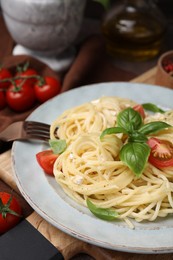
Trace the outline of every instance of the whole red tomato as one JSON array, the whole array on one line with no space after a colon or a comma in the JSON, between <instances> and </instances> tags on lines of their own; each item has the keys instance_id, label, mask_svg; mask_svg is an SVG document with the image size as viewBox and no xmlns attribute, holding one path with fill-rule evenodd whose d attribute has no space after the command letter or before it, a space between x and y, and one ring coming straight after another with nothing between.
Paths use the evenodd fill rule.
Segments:
<instances>
[{"instance_id":1,"label":"whole red tomato","mask_svg":"<svg viewBox=\"0 0 173 260\"><path fill-rule=\"evenodd\" d=\"M17 81L16 82L16 87L15 85L11 85L7 91L6 93L6 97L7 103L11 109L18 112L22 112L27 110L33 107L34 104L36 99L35 96L34 88L29 85L31 84L27 84L27 82L25 82L22 86L20 81L21 80Z\"/></svg>"},{"instance_id":2,"label":"whole red tomato","mask_svg":"<svg viewBox=\"0 0 173 260\"><path fill-rule=\"evenodd\" d=\"M17 68L17 72L15 76L16 77L32 77L25 80L27 81L25 81L27 85L35 86L33 85L37 82L37 78L36 77L34 78L33 76L38 76L38 74L36 70L30 67L30 63L29 62L25 62L27 63L23 64L23 66L18 66Z\"/></svg>"},{"instance_id":3,"label":"whole red tomato","mask_svg":"<svg viewBox=\"0 0 173 260\"><path fill-rule=\"evenodd\" d=\"M0 90L0 110L4 108L5 108L6 104L7 104L5 94L4 92Z\"/></svg>"},{"instance_id":4,"label":"whole red tomato","mask_svg":"<svg viewBox=\"0 0 173 260\"><path fill-rule=\"evenodd\" d=\"M16 225L21 219L22 210L21 206L14 196L6 192L0 192L0 234L2 234L4 233Z\"/></svg>"},{"instance_id":5,"label":"whole red tomato","mask_svg":"<svg viewBox=\"0 0 173 260\"><path fill-rule=\"evenodd\" d=\"M28 77L25 82L29 85L31 86L35 86L33 85L37 82L37 78L36 77L34 78L33 76L38 76L38 72L37 74L36 70L29 68L27 70L22 72L19 72L14 76L19 77L17 76L24 77ZM29 78L30 77L32 78Z\"/></svg>"},{"instance_id":6,"label":"whole red tomato","mask_svg":"<svg viewBox=\"0 0 173 260\"><path fill-rule=\"evenodd\" d=\"M42 103L55 96L58 94L59 94L61 87L60 81L52 77L45 77L43 80L43 82L40 82L40 81L34 86L36 97L38 100L39 101Z\"/></svg>"},{"instance_id":7,"label":"whole red tomato","mask_svg":"<svg viewBox=\"0 0 173 260\"><path fill-rule=\"evenodd\" d=\"M4 68L0 68L0 89L3 89L8 88L11 83L9 82L11 81L7 82L1 82L1 80L7 79L12 77L12 75L10 71L8 69Z\"/></svg>"}]
</instances>

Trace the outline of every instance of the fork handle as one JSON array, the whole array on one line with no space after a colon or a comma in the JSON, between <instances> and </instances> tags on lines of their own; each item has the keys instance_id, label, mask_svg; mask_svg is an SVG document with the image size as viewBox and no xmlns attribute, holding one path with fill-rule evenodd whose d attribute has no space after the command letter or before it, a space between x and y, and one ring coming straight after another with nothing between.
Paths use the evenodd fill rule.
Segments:
<instances>
[{"instance_id":1,"label":"fork handle","mask_svg":"<svg viewBox=\"0 0 173 260\"><path fill-rule=\"evenodd\" d=\"M13 142L7 142L0 140L0 154L10 149L11 149L12 145Z\"/></svg>"}]
</instances>

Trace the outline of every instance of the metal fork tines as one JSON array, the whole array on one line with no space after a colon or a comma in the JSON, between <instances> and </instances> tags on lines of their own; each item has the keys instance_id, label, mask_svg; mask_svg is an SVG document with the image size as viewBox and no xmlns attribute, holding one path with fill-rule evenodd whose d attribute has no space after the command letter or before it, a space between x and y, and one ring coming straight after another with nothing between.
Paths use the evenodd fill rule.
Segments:
<instances>
[{"instance_id":1,"label":"metal fork tines","mask_svg":"<svg viewBox=\"0 0 173 260\"><path fill-rule=\"evenodd\" d=\"M32 121L24 121L24 130L25 130L28 137L28 138L37 139L48 141L50 138L50 125L44 123Z\"/></svg>"},{"instance_id":2,"label":"metal fork tines","mask_svg":"<svg viewBox=\"0 0 173 260\"><path fill-rule=\"evenodd\" d=\"M5 130L0 133L0 140L5 141L24 140L30 139L34 139L48 141L50 138L50 125L44 123L32 121L19 121L14 123L13 123L6 128Z\"/></svg>"}]
</instances>

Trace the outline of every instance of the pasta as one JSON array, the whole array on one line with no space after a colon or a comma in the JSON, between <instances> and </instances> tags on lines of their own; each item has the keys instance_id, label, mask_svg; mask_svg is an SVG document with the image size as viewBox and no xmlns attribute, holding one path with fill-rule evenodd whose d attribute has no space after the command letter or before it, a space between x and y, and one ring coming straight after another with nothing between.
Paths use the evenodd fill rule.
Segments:
<instances>
[{"instance_id":1,"label":"pasta","mask_svg":"<svg viewBox=\"0 0 173 260\"><path fill-rule=\"evenodd\" d=\"M140 178L120 160L119 153L124 141L123 134L106 135L101 142L100 135L105 128L112 127L116 124L117 116L119 112L128 107L132 107L137 104L132 100L115 97L103 97L99 99L79 106L66 111L53 122L51 126L51 139L56 139L57 135L61 139L65 139L67 143L67 148L57 159L54 165L54 173L56 181L60 184L66 194L82 205L87 206L86 201L88 197L97 207L106 209L109 208L115 209L118 214L118 218L124 220L132 229L134 226L131 221L131 218L138 222L146 220L153 221L158 217L164 217L173 212L173 167L169 167L162 169L157 168L148 162ZM170 110L163 114L157 113L153 115L147 114L144 120L145 123L161 120L173 125L173 111ZM161 131L153 136L172 142L173 138L173 129L169 128Z\"/></svg>"}]
</instances>

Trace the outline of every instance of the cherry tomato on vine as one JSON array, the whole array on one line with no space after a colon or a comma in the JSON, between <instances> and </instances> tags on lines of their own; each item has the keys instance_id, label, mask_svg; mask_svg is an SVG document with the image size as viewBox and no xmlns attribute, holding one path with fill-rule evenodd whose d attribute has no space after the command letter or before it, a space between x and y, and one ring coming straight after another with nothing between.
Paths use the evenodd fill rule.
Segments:
<instances>
[{"instance_id":1,"label":"cherry tomato on vine","mask_svg":"<svg viewBox=\"0 0 173 260\"><path fill-rule=\"evenodd\" d=\"M45 172L46 173L49 175L53 175L53 167L55 162L58 157L58 155L53 153L53 151L51 150L44 150L46 151L42 151L36 154L36 157L37 161L41 167Z\"/></svg>"},{"instance_id":2,"label":"cherry tomato on vine","mask_svg":"<svg viewBox=\"0 0 173 260\"><path fill-rule=\"evenodd\" d=\"M15 76L26 77L38 76L38 74L36 70L30 67L30 66L29 62L25 62L27 63L23 64L23 66L18 66L17 68L17 72ZM37 78L36 77L34 78L35 77L26 79L26 84L33 86L35 86L33 85L37 82Z\"/></svg>"},{"instance_id":3,"label":"cherry tomato on vine","mask_svg":"<svg viewBox=\"0 0 173 260\"><path fill-rule=\"evenodd\" d=\"M152 137L154 138L150 138L147 142L148 145L150 146L151 150L149 158L149 162L153 165L158 168L162 168L169 167L173 166L173 144L170 142L166 140L162 140Z\"/></svg>"},{"instance_id":4,"label":"cherry tomato on vine","mask_svg":"<svg viewBox=\"0 0 173 260\"><path fill-rule=\"evenodd\" d=\"M25 82L22 86L20 81L21 80L17 81L16 82L16 87L15 85L11 85L7 91L6 93L6 97L7 103L11 109L18 112L22 112L27 110L33 107L34 104L36 99L35 95L34 88L27 84L27 82Z\"/></svg>"},{"instance_id":5,"label":"cherry tomato on vine","mask_svg":"<svg viewBox=\"0 0 173 260\"><path fill-rule=\"evenodd\" d=\"M4 91L1 91L0 89L0 110L6 107L7 104L5 95Z\"/></svg>"},{"instance_id":6,"label":"cherry tomato on vine","mask_svg":"<svg viewBox=\"0 0 173 260\"><path fill-rule=\"evenodd\" d=\"M60 81L52 77L45 77L43 81L43 83L39 81L37 83L34 87L36 96L37 99L42 103L55 96L58 94L59 94L61 87Z\"/></svg>"},{"instance_id":7,"label":"cherry tomato on vine","mask_svg":"<svg viewBox=\"0 0 173 260\"><path fill-rule=\"evenodd\" d=\"M0 68L0 81L6 79L13 77L12 76L11 72L7 69L5 68ZM0 89L4 89L8 88L11 83L10 84L10 80L9 82L0 82Z\"/></svg>"},{"instance_id":8,"label":"cherry tomato on vine","mask_svg":"<svg viewBox=\"0 0 173 260\"><path fill-rule=\"evenodd\" d=\"M37 74L36 70L29 68L27 69L25 70L27 71L19 72L14 76L26 77L37 76L38 76L38 72ZM35 86L33 85L37 82L37 78L33 78L35 77L26 79L25 83L26 81L26 85L27 84L31 86Z\"/></svg>"},{"instance_id":9,"label":"cherry tomato on vine","mask_svg":"<svg viewBox=\"0 0 173 260\"><path fill-rule=\"evenodd\" d=\"M21 206L15 197L11 194L7 192L2 192L1 190L0 195L0 234L2 234L4 233L16 225L21 220L22 208Z\"/></svg>"}]
</instances>

